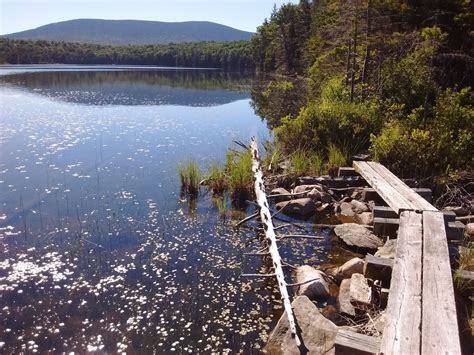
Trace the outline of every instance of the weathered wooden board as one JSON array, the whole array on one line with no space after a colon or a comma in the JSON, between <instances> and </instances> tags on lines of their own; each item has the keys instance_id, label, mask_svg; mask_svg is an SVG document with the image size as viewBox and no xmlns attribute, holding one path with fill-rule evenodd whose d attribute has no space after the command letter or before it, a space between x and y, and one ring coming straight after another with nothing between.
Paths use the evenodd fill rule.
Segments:
<instances>
[{"instance_id":1,"label":"weathered wooden board","mask_svg":"<svg viewBox=\"0 0 474 355\"><path fill-rule=\"evenodd\" d=\"M374 170L379 173L382 178L386 181L402 195L404 199L410 203L410 208L405 209L409 209L421 211L425 210L430 211L437 211L437 209L412 189L396 176L388 169L383 165L376 162L368 162L367 164Z\"/></svg>"},{"instance_id":2,"label":"weathered wooden board","mask_svg":"<svg viewBox=\"0 0 474 355\"><path fill-rule=\"evenodd\" d=\"M395 261L393 267L390 292L387 307L386 320L381 347L381 352L385 354L415 354L420 352L421 338L421 315L422 265L422 215L412 211L401 212Z\"/></svg>"},{"instance_id":3,"label":"weathered wooden board","mask_svg":"<svg viewBox=\"0 0 474 355\"><path fill-rule=\"evenodd\" d=\"M444 218L443 214L439 212L425 211L423 215L423 283L422 290L423 294L422 323L422 341L421 350L422 354L461 354L459 335L454 294L453 281L451 271L447 241Z\"/></svg>"},{"instance_id":4,"label":"weathered wooden board","mask_svg":"<svg viewBox=\"0 0 474 355\"><path fill-rule=\"evenodd\" d=\"M380 353L380 339L357 333L349 330L343 329L339 329L335 340L336 350L339 348L347 349L351 351L357 350L362 352L376 354Z\"/></svg>"},{"instance_id":5,"label":"weathered wooden board","mask_svg":"<svg viewBox=\"0 0 474 355\"><path fill-rule=\"evenodd\" d=\"M355 169L372 187L389 206L398 214L403 210L407 210L412 209L411 203L402 196L397 190L397 189L388 182L376 171L366 162L354 161L353 165Z\"/></svg>"}]
</instances>

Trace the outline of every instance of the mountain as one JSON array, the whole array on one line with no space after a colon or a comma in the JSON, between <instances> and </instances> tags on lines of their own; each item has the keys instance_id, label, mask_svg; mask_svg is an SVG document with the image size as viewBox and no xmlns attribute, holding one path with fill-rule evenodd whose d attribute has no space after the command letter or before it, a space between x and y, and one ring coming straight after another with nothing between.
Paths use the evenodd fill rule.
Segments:
<instances>
[{"instance_id":1,"label":"mountain","mask_svg":"<svg viewBox=\"0 0 474 355\"><path fill-rule=\"evenodd\" d=\"M12 39L37 40L58 41L88 43L107 45L152 44L209 41L234 41L250 39L252 33L235 29L231 27L211 22L200 21L180 22L167 22L132 20L77 19L49 24L33 29L2 36Z\"/></svg>"}]
</instances>

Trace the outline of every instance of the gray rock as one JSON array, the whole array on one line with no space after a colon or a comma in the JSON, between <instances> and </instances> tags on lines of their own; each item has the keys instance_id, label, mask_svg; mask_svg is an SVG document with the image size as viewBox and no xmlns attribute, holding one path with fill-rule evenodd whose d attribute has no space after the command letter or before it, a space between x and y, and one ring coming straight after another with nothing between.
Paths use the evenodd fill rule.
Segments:
<instances>
[{"instance_id":1,"label":"gray rock","mask_svg":"<svg viewBox=\"0 0 474 355\"><path fill-rule=\"evenodd\" d=\"M366 228L358 224L352 223L344 223L336 226L334 230L336 235L344 241L347 245L371 250L375 250L383 245L383 241Z\"/></svg>"},{"instance_id":2,"label":"gray rock","mask_svg":"<svg viewBox=\"0 0 474 355\"><path fill-rule=\"evenodd\" d=\"M349 217L354 217L355 215L355 213L352 208L352 204L347 202L344 202L340 204L340 213L342 216Z\"/></svg>"},{"instance_id":3,"label":"gray rock","mask_svg":"<svg viewBox=\"0 0 474 355\"><path fill-rule=\"evenodd\" d=\"M361 274L356 273L352 275L351 279L350 288L350 301L352 305L356 308L364 309L371 306L372 302L372 290L368 283L368 279L367 279Z\"/></svg>"},{"instance_id":4,"label":"gray rock","mask_svg":"<svg viewBox=\"0 0 474 355\"><path fill-rule=\"evenodd\" d=\"M318 300L326 298L330 296L330 293L328 281L328 277L322 271L314 269L314 268L308 265L297 267L296 272L296 283L302 283L311 280L315 280L299 286L296 292L297 295L304 295L313 300Z\"/></svg>"},{"instance_id":5,"label":"gray rock","mask_svg":"<svg viewBox=\"0 0 474 355\"><path fill-rule=\"evenodd\" d=\"M316 205L314 201L310 198L302 198L289 201L280 202L276 204L277 209L285 208L282 211L283 213L291 215L300 216L302 217L311 215L315 213Z\"/></svg>"},{"instance_id":6,"label":"gray rock","mask_svg":"<svg viewBox=\"0 0 474 355\"><path fill-rule=\"evenodd\" d=\"M337 300L337 304L339 311L341 314L345 314L351 316L355 316L356 314L354 306L351 304L350 299L350 289L351 279L343 279L340 285L339 294Z\"/></svg>"},{"instance_id":7,"label":"gray rock","mask_svg":"<svg viewBox=\"0 0 474 355\"><path fill-rule=\"evenodd\" d=\"M374 220L373 213L371 212L365 212L361 213L356 216L356 220L361 224L368 225L372 225Z\"/></svg>"},{"instance_id":8,"label":"gray rock","mask_svg":"<svg viewBox=\"0 0 474 355\"><path fill-rule=\"evenodd\" d=\"M273 195L289 195L290 193L290 192L283 188L275 188L277 189L273 189L270 194ZM278 196L273 198L273 201L278 202L290 200L292 198L289 196L281 196L283 197Z\"/></svg>"},{"instance_id":9,"label":"gray rock","mask_svg":"<svg viewBox=\"0 0 474 355\"><path fill-rule=\"evenodd\" d=\"M305 296L297 296L292 303L293 311L299 327L301 331L300 335L307 350L307 354L335 354L334 346L338 328L336 325L322 315L316 306ZM292 354L297 355L301 354L300 349L297 348L294 340L291 335L287 318L286 313L284 313L271 333L265 349L268 354Z\"/></svg>"},{"instance_id":10,"label":"gray rock","mask_svg":"<svg viewBox=\"0 0 474 355\"><path fill-rule=\"evenodd\" d=\"M467 216L469 213L468 209L465 208L461 206L449 206L444 208L444 210L448 211L452 211L458 216Z\"/></svg>"},{"instance_id":11,"label":"gray rock","mask_svg":"<svg viewBox=\"0 0 474 355\"><path fill-rule=\"evenodd\" d=\"M380 257L394 259L396 254L396 243L397 243L396 239L388 239L384 245L378 249L378 251L373 256Z\"/></svg>"},{"instance_id":12,"label":"gray rock","mask_svg":"<svg viewBox=\"0 0 474 355\"><path fill-rule=\"evenodd\" d=\"M354 199L349 203L351 203L353 211L356 213L370 212L368 206L364 203Z\"/></svg>"},{"instance_id":13,"label":"gray rock","mask_svg":"<svg viewBox=\"0 0 474 355\"><path fill-rule=\"evenodd\" d=\"M363 273L364 265L364 260L363 260L359 258L353 258L348 261L341 266L337 268L336 272L336 276L343 279L351 278L351 276L355 273Z\"/></svg>"},{"instance_id":14,"label":"gray rock","mask_svg":"<svg viewBox=\"0 0 474 355\"><path fill-rule=\"evenodd\" d=\"M294 188L293 193L302 193L302 192L315 190L320 192L324 192L324 190L322 186L318 184L314 184L310 185L301 185Z\"/></svg>"}]
</instances>

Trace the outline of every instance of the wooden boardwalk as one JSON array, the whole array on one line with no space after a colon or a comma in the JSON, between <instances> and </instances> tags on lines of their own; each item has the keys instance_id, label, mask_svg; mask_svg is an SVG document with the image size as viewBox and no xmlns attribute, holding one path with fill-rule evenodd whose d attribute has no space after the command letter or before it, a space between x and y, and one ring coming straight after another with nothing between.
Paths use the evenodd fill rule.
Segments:
<instances>
[{"instance_id":1,"label":"wooden boardwalk","mask_svg":"<svg viewBox=\"0 0 474 355\"><path fill-rule=\"evenodd\" d=\"M386 354L461 354L452 276L448 251L445 216L381 164L374 162L365 162L355 161L354 168L371 186L399 217L399 223L396 255L393 266L390 291L388 300L386 317L380 352Z\"/></svg>"}]
</instances>

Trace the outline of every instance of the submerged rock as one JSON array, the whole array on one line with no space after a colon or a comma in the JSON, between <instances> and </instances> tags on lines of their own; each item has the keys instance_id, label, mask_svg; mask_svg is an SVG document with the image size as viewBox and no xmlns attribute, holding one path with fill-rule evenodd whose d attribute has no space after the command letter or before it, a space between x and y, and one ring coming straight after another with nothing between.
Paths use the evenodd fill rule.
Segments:
<instances>
[{"instance_id":1,"label":"submerged rock","mask_svg":"<svg viewBox=\"0 0 474 355\"><path fill-rule=\"evenodd\" d=\"M336 226L334 230L336 235L344 241L347 245L370 250L375 250L383 245L383 241L366 228L358 224L352 223L344 223Z\"/></svg>"},{"instance_id":2,"label":"submerged rock","mask_svg":"<svg viewBox=\"0 0 474 355\"><path fill-rule=\"evenodd\" d=\"M304 217L309 216L315 213L316 205L314 201L310 198L302 198L293 200L290 201L280 202L276 204L277 209L284 208L282 212L286 214L299 216Z\"/></svg>"},{"instance_id":3,"label":"submerged rock","mask_svg":"<svg viewBox=\"0 0 474 355\"><path fill-rule=\"evenodd\" d=\"M315 280L299 286L296 292L297 295L304 295L311 299L316 300L329 297L330 293L329 285L327 276L323 271L317 270L312 267L308 265L297 267L296 272L296 283L301 283L306 282L310 280Z\"/></svg>"},{"instance_id":4,"label":"submerged rock","mask_svg":"<svg viewBox=\"0 0 474 355\"><path fill-rule=\"evenodd\" d=\"M292 303L292 306L296 321L301 331L300 336L307 350L307 354L335 354L334 348L335 340L338 331L338 327L333 323L322 315L316 306L305 296L297 296ZM270 354L293 354L297 355L301 354L300 348L298 349L289 329L288 319L285 312L280 319L274 329L270 334L268 342L265 348L266 352Z\"/></svg>"},{"instance_id":5,"label":"submerged rock","mask_svg":"<svg viewBox=\"0 0 474 355\"><path fill-rule=\"evenodd\" d=\"M354 273L358 273L362 274L363 273L364 265L364 260L363 260L359 258L353 258L348 261L341 266L336 269L336 276L343 279L350 278Z\"/></svg>"}]
</instances>

